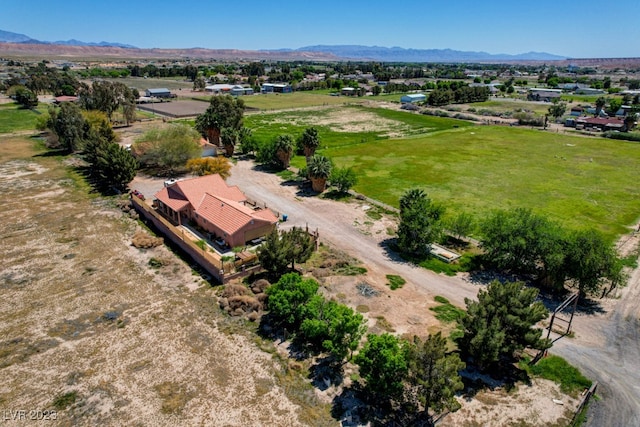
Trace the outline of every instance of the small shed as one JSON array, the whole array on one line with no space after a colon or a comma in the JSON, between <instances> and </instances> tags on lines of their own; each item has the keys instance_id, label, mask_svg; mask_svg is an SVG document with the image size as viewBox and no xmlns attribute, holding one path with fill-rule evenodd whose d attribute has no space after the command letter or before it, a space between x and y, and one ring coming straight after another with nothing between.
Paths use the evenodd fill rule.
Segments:
<instances>
[{"instance_id":1,"label":"small shed","mask_svg":"<svg viewBox=\"0 0 640 427\"><path fill-rule=\"evenodd\" d=\"M165 88L152 88L146 90L145 93L147 97L167 98L171 98L173 96L172 95L169 89Z\"/></svg>"},{"instance_id":2,"label":"small shed","mask_svg":"<svg viewBox=\"0 0 640 427\"><path fill-rule=\"evenodd\" d=\"M422 102L426 101L426 95L422 94L408 94L403 96L402 95L401 100L400 100L402 104Z\"/></svg>"}]
</instances>

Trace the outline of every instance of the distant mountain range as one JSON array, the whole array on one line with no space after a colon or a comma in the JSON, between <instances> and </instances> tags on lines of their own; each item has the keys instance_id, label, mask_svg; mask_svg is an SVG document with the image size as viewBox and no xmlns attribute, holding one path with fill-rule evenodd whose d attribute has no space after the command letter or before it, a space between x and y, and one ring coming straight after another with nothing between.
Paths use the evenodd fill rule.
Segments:
<instances>
[{"instance_id":1,"label":"distant mountain range","mask_svg":"<svg viewBox=\"0 0 640 427\"><path fill-rule=\"evenodd\" d=\"M109 47L131 48L135 48L135 46L119 43L102 41L100 42L85 42L73 39L65 41L40 41L23 34L16 33L0 30L0 42L4 42L28 44L64 45L65 46L86 46Z\"/></svg>"},{"instance_id":2,"label":"distant mountain range","mask_svg":"<svg viewBox=\"0 0 640 427\"><path fill-rule=\"evenodd\" d=\"M241 58L279 58L317 60L349 60L395 62L466 62L535 61L559 61L567 59L566 57L540 52L531 52L514 55L506 54L491 54L486 52L460 51L449 49L407 49L399 47L387 47L352 45L318 45L302 47L297 49L275 49L255 51L244 51L232 49L206 49L196 48L174 49L139 49L131 45L104 41L100 42L84 42L73 39L65 41L40 41L23 34L16 33L0 30L0 42L16 43L26 45L46 45L59 50L53 46L119 48L133 51L129 53L139 56L173 54L177 52L179 56L189 56L202 57L220 55L222 51L227 55L239 54ZM126 51L120 51L112 55L126 56Z\"/></svg>"},{"instance_id":3,"label":"distant mountain range","mask_svg":"<svg viewBox=\"0 0 640 427\"><path fill-rule=\"evenodd\" d=\"M302 52L319 52L332 54L338 57L361 60L373 60L391 62L461 62L484 61L554 61L568 59L565 57L543 52L531 52L514 55L506 54L491 54L486 52L462 51L447 49L407 49L399 47L387 47L352 45L314 45L292 50Z\"/></svg>"}]
</instances>

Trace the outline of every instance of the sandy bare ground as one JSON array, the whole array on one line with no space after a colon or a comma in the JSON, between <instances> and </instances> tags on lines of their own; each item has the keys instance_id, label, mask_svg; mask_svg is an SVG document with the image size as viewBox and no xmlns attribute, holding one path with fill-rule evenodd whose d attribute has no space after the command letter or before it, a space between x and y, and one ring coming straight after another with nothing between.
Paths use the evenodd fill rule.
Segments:
<instances>
[{"instance_id":1,"label":"sandy bare ground","mask_svg":"<svg viewBox=\"0 0 640 427\"><path fill-rule=\"evenodd\" d=\"M137 250L130 245L131 236L139 226L101 198L88 199L84 189L77 190L57 159L42 157L10 160L2 150L0 183L3 187L3 220L0 224L0 288L2 292L0 306L0 411L54 410L54 399L67 394L76 395L68 407L58 409L57 420L48 425L229 426L262 425L325 425L330 419L327 406L322 404L298 373L293 373L276 356L272 344L262 342L245 327L220 312L215 302L214 289L164 246L149 250ZM0 151L10 144L32 144L28 142L0 140ZM161 261L162 267L153 270L147 263L152 257ZM305 410L289 397L306 401ZM33 425L30 421L6 425Z\"/></svg>"}]
</instances>

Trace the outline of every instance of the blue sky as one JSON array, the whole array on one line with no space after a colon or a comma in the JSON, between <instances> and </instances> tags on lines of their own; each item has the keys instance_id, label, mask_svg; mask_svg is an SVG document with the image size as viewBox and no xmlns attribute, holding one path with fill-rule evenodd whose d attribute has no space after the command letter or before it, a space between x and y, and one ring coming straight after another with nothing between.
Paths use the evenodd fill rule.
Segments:
<instances>
[{"instance_id":1,"label":"blue sky","mask_svg":"<svg viewBox=\"0 0 640 427\"><path fill-rule=\"evenodd\" d=\"M590 0L474 1L465 0L367 1L306 0L269 2L253 0L233 1L190 0L185 2L160 0L1 0L0 5L0 29L25 34L33 38L47 41L76 39L88 42L108 41L131 44L143 48L178 48L201 47L217 49L264 49L293 48L321 44L351 44L422 49L449 49L514 54L532 51L545 52L577 58L610 57L640 57L640 0L621 0L610 2Z\"/></svg>"}]
</instances>

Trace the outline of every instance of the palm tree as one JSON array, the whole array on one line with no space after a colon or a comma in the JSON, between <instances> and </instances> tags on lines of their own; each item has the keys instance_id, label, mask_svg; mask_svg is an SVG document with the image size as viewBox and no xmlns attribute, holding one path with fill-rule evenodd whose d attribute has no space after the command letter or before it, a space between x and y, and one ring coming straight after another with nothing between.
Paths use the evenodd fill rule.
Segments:
<instances>
[{"instance_id":1,"label":"palm tree","mask_svg":"<svg viewBox=\"0 0 640 427\"><path fill-rule=\"evenodd\" d=\"M308 127L304 132L301 137L301 143L304 153L305 157L308 158L314 155L316 150L320 143L318 135L317 129L313 127Z\"/></svg>"},{"instance_id":2,"label":"palm tree","mask_svg":"<svg viewBox=\"0 0 640 427\"><path fill-rule=\"evenodd\" d=\"M198 116L196 120L195 126L202 136L206 137L210 143L218 145L220 142L220 137L221 129L226 128L239 129L242 125L244 110L244 101L228 95L222 96L213 96L206 111Z\"/></svg>"},{"instance_id":3,"label":"palm tree","mask_svg":"<svg viewBox=\"0 0 640 427\"><path fill-rule=\"evenodd\" d=\"M293 150L295 145L294 141L291 135L280 135L275 138L274 144L275 152L283 168L288 168L290 164L290 160L293 154Z\"/></svg>"},{"instance_id":4,"label":"palm tree","mask_svg":"<svg viewBox=\"0 0 640 427\"><path fill-rule=\"evenodd\" d=\"M331 174L333 165L330 159L322 155L314 155L308 162L307 170L312 183L312 187L313 191L321 193L325 190L327 180Z\"/></svg>"}]
</instances>

